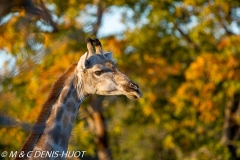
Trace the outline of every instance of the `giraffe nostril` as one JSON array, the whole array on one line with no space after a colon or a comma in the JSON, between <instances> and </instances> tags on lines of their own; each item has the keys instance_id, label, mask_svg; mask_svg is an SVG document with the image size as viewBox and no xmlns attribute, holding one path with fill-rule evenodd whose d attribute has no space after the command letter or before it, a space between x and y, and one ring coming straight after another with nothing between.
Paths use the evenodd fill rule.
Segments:
<instances>
[{"instance_id":1,"label":"giraffe nostril","mask_svg":"<svg viewBox=\"0 0 240 160\"><path fill-rule=\"evenodd\" d=\"M135 84L131 82L130 81L129 87L133 89L138 90L139 87Z\"/></svg>"}]
</instances>

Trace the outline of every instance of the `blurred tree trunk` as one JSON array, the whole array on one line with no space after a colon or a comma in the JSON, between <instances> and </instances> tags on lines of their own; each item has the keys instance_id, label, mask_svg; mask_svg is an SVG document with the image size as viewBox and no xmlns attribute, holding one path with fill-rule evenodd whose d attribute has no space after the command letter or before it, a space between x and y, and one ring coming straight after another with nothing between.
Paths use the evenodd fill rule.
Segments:
<instances>
[{"instance_id":1,"label":"blurred tree trunk","mask_svg":"<svg viewBox=\"0 0 240 160\"><path fill-rule=\"evenodd\" d=\"M95 139L94 139L97 149L97 155L99 160L109 160L113 159L111 157L110 151L108 147L107 134L107 128L105 123L105 119L102 112L102 104L103 98L101 98L95 95L93 95L90 97L90 101L91 109L89 108L91 119L92 117L93 127L94 128L93 130L95 135ZM96 14L97 20L93 26L92 34L96 37L98 32L101 25L104 10L102 2L98 0L97 5L97 12Z\"/></svg>"},{"instance_id":2,"label":"blurred tree trunk","mask_svg":"<svg viewBox=\"0 0 240 160\"><path fill-rule=\"evenodd\" d=\"M108 145L107 136L107 128L105 123L105 119L102 113L102 104L103 98L101 98L95 95L92 95L90 98L90 102L91 108L88 108L93 124L92 123L93 129L93 131L95 136L94 140L97 148L97 155L99 160L110 160L111 158L111 157Z\"/></svg>"},{"instance_id":3,"label":"blurred tree trunk","mask_svg":"<svg viewBox=\"0 0 240 160\"><path fill-rule=\"evenodd\" d=\"M104 9L102 3L98 3L97 6L98 6L97 11L97 16L96 14L97 20L93 27L93 31L92 32L94 33L92 34L96 36L101 25L103 15Z\"/></svg>"},{"instance_id":4,"label":"blurred tree trunk","mask_svg":"<svg viewBox=\"0 0 240 160\"><path fill-rule=\"evenodd\" d=\"M221 141L227 146L231 154L231 160L239 160L240 158L237 154L237 148L238 148L237 144L233 143L240 140L240 127L238 123L238 120L240 116L240 96L239 94L235 94L233 98L227 105L225 109L225 115L224 124L223 133Z\"/></svg>"}]
</instances>

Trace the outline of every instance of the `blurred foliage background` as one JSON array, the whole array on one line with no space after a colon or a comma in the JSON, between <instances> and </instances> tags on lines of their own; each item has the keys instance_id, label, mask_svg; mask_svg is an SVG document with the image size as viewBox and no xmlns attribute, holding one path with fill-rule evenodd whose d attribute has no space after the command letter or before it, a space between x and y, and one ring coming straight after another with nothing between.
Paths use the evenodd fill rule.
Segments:
<instances>
[{"instance_id":1,"label":"blurred foliage background","mask_svg":"<svg viewBox=\"0 0 240 160\"><path fill-rule=\"evenodd\" d=\"M143 160L147 159L166 160L211 160L240 159L240 16L240 0L165 0L161 1L145 0L134 1L130 0L115 1L109 0L71 0L67 1L53 0L14 0L10 1L0 0L0 53L12 57L5 61L0 73L0 151L18 151L26 139L35 120L54 82L72 63L77 62L81 55L86 52L85 37L97 37L102 41L104 50L113 52L118 68L138 84L142 91L144 97L136 101L132 101L123 96L117 97L89 97L80 108L79 115L76 121L69 144L69 150L87 150L86 159L103 159L98 155L96 122L91 114L95 110L89 107L96 105L106 130L105 136L107 144L106 148L109 152L109 159L126 160ZM121 24L125 29L113 34L102 35L100 31L102 26L117 27L106 18L117 13L121 15Z\"/></svg>"}]
</instances>

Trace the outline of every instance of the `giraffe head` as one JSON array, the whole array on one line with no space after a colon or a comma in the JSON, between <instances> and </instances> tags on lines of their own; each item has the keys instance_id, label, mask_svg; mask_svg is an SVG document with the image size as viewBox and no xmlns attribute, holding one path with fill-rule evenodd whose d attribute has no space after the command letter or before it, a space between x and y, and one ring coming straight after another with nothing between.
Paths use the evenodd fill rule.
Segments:
<instances>
[{"instance_id":1,"label":"giraffe head","mask_svg":"<svg viewBox=\"0 0 240 160\"><path fill-rule=\"evenodd\" d=\"M86 41L87 45L88 52L86 52L80 59L77 68L76 67L75 81L74 83L78 93L78 95L83 95L83 94L87 95L91 94L108 95L126 95L129 99L134 99L141 98L142 94L137 84L132 81L124 74L120 72L117 68L115 64L112 60L112 52L105 53L103 52L101 44L99 40L95 38L95 39L88 38ZM94 52L93 45L95 45L96 52Z\"/></svg>"}]
</instances>

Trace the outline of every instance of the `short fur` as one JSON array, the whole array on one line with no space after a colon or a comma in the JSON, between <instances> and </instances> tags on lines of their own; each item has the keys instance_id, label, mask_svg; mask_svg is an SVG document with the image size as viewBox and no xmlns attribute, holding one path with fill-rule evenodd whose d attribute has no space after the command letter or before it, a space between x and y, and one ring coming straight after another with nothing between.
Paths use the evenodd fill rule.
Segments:
<instances>
[{"instance_id":1,"label":"short fur","mask_svg":"<svg viewBox=\"0 0 240 160\"><path fill-rule=\"evenodd\" d=\"M43 132L44 130L46 121L50 113L51 109L53 105L57 99L64 85L68 78L72 76L76 67L77 67L77 63L75 63L63 74L62 74L54 84L50 93L47 99L43 105L40 113L30 135L29 136L19 153L21 153L21 151L24 151L25 154L32 150L35 144L36 143ZM15 160L22 159L27 158L25 157L21 157L17 156Z\"/></svg>"}]
</instances>

